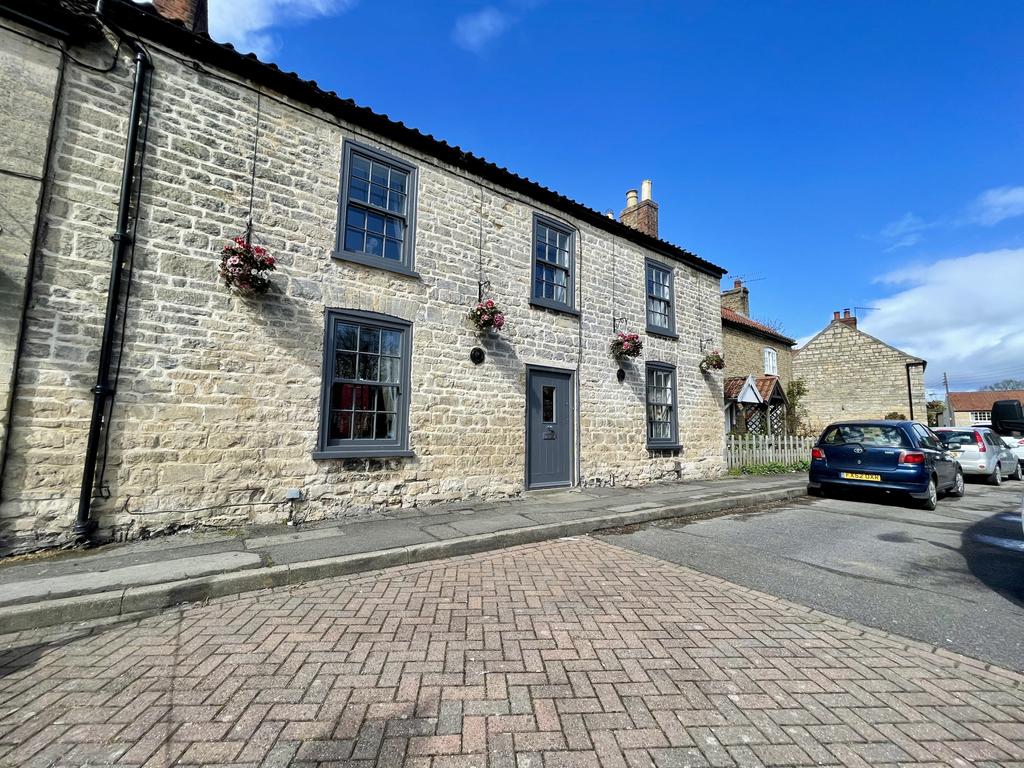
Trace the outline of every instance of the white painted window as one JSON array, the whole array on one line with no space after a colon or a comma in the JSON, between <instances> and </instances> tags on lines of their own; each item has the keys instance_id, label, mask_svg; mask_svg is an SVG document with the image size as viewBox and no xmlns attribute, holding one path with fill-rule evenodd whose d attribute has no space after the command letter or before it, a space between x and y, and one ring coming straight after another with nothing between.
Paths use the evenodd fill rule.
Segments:
<instances>
[{"instance_id":1,"label":"white painted window","mask_svg":"<svg viewBox=\"0 0 1024 768\"><path fill-rule=\"evenodd\" d=\"M764 373L767 375L778 375L777 359L777 351L771 348L764 348Z\"/></svg>"},{"instance_id":2,"label":"white painted window","mask_svg":"<svg viewBox=\"0 0 1024 768\"><path fill-rule=\"evenodd\" d=\"M991 422L991 411L971 411L971 417L974 422Z\"/></svg>"}]
</instances>

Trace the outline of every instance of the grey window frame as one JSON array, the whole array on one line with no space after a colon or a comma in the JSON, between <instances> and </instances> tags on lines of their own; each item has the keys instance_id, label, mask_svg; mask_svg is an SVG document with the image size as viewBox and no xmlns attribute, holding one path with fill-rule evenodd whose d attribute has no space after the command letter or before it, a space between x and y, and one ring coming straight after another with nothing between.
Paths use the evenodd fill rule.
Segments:
<instances>
[{"instance_id":1,"label":"grey window frame","mask_svg":"<svg viewBox=\"0 0 1024 768\"><path fill-rule=\"evenodd\" d=\"M644 266L644 285L646 329L648 333L678 340L675 321L676 308L675 295L675 271L671 266L657 260L646 258ZM648 282L648 271L652 268L667 272L669 276L669 327L658 326L650 324L650 302L652 298L662 299L658 297L653 297L649 289Z\"/></svg>"},{"instance_id":2,"label":"grey window frame","mask_svg":"<svg viewBox=\"0 0 1024 768\"><path fill-rule=\"evenodd\" d=\"M343 144L335 246L332 256L339 259L412 277L420 277L415 270L415 240L418 193L418 167L408 162L369 146L346 138ZM350 203L349 188L353 154L358 154L370 160L389 165L408 173L407 207L405 217L398 216L393 212L361 201L355 204L361 209L405 219L405 237L403 241L402 259L396 262L383 256L374 256L366 253L346 250L344 246L347 217Z\"/></svg>"},{"instance_id":3,"label":"grey window frame","mask_svg":"<svg viewBox=\"0 0 1024 768\"><path fill-rule=\"evenodd\" d=\"M532 220L530 247L530 295L529 302L531 306L569 314L577 317L581 314L575 305L576 283L576 264L577 230L573 227L563 222L540 213L534 212ZM569 258L568 271L567 302L563 303L535 295L537 282L536 271L538 260L536 253L537 231L538 224L556 230L568 236L568 252Z\"/></svg>"},{"instance_id":4,"label":"grey window frame","mask_svg":"<svg viewBox=\"0 0 1024 768\"><path fill-rule=\"evenodd\" d=\"M320 417L317 449L313 455L313 459L406 457L415 455L409 447L409 411L411 392L411 372L413 324L409 321L381 313L339 308L328 308L325 315L324 351L321 378ZM395 439L391 440L349 440L343 445L328 445L328 420L330 416L330 402L331 388L334 381L335 349L335 326L336 322L345 322L361 326L371 326L389 330L396 330L402 332L402 345L400 357L402 369L398 384Z\"/></svg>"},{"instance_id":5,"label":"grey window frame","mask_svg":"<svg viewBox=\"0 0 1024 768\"><path fill-rule=\"evenodd\" d=\"M676 450L680 448L678 428L678 394L677 371L676 366L668 363L653 361L648 361L645 366L644 393L644 406L646 445L649 450ZM652 404L649 399L650 378L652 371L668 372L671 376L671 438L664 438L652 439L650 425L649 409Z\"/></svg>"}]
</instances>

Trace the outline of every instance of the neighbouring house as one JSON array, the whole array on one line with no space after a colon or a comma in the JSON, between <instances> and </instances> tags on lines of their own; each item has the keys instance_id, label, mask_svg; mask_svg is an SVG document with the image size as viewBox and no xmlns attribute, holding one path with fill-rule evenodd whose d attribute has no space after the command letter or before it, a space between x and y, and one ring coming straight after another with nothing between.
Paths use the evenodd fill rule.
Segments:
<instances>
[{"instance_id":1,"label":"neighbouring house","mask_svg":"<svg viewBox=\"0 0 1024 768\"><path fill-rule=\"evenodd\" d=\"M883 419L893 414L922 421L927 418L924 379L926 361L902 351L858 329L857 319L847 308L842 315L837 310L828 326L794 352L793 375L805 382L807 391L803 401L808 427L815 432L833 421L851 419Z\"/></svg>"},{"instance_id":2,"label":"neighbouring house","mask_svg":"<svg viewBox=\"0 0 1024 768\"><path fill-rule=\"evenodd\" d=\"M22 2L0 5L0 86L8 101L0 129L4 217L0 258L4 311L0 339L0 395L4 396L0 553L27 551L88 536L122 539L176 529L363 515L469 497L500 498L539 488L625 484L717 476L723 472L722 375L700 372L701 340L721 346L720 267L658 237L658 209L647 181L617 219L208 38L202 0L106 1L99 19L91 1ZM619 365L609 353L616 329L640 334L643 356ZM503 311L504 327L496 333L476 329L469 310L489 298ZM259 296L259 278L269 276L270 291Z\"/></svg>"},{"instance_id":3,"label":"neighbouring house","mask_svg":"<svg viewBox=\"0 0 1024 768\"><path fill-rule=\"evenodd\" d=\"M1016 400L1024 402L1024 390L989 390L984 391L971 391L949 392L947 402L947 411L953 415L949 426L969 426L977 423L990 422L992 407L995 402L1001 400Z\"/></svg>"},{"instance_id":4,"label":"neighbouring house","mask_svg":"<svg viewBox=\"0 0 1024 768\"><path fill-rule=\"evenodd\" d=\"M787 430L787 399L786 390L792 378L792 361L794 340L750 317L749 289L739 280L735 280L733 288L721 293L722 350L725 358L724 403L725 428L727 432L762 434L785 434Z\"/></svg>"}]
</instances>

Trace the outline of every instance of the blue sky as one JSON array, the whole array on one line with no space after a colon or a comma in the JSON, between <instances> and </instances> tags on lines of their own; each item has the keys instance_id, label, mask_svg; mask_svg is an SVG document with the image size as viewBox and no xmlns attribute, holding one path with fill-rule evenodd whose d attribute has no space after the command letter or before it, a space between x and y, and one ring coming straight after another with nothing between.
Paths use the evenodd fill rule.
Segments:
<instances>
[{"instance_id":1,"label":"blue sky","mask_svg":"<svg viewBox=\"0 0 1024 768\"><path fill-rule=\"evenodd\" d=\"M621 211L626 189L653 178L663 236L730 270L750 281L753 317L780 323L788 334L803 340L822 328L836 309L856 308L864 329L929 360L929 386L948 370L955 388L971 389L1008 376L1024 378L1024 10L1020 0L951 1L681 0L677 2L520 0L425 2L414 0L210 0L212 34L364 104L539 181L596 209Z\"/></svg>"}]
</instances>

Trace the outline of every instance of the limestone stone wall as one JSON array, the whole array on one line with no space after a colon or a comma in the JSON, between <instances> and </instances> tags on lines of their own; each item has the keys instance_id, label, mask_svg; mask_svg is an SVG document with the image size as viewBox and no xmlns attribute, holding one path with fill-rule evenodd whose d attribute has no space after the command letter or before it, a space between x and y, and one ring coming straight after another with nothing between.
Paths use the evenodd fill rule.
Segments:
<instances>
[{"instance_id":1,"label":"limestone stone wall","mask_svg":"<svg viewBox=\"0 0 1024 768\"><path fill-rule=\"evenodd\" d=\"M916 359L837 320L795 353L793 364L793 375L805 381L808 391L803 403L806 408L808 426L815 430L822 429L832 421L850 419L880 419L894 411L910 417L906 363ZM924 422L926 418L926 404L923 367L915 366L910 369L914 418Z\"/></svg>"},{"instance_id":2,"label":"limestone stone wall","mask_svg":"<svg viewBox=\"0 0 1024 768\"><path fill-rule=\"evenodd\" d=\"M29 272L29 260L39 209L51 119L58 82L60 55L57 49L46 44L47 40L15 25L0 29L0 123L0 453L4 450L8 432L8 410L13 393L14 365Z\"/></svg>"},{"instance_id":3,"label":"limestone stone wall","mask_svg":"<svg viewBox=\"0 0 1024 768\"><path fill-rule=\"evenodd\" d=\"M121 538L180 526L224 525L381 514L402 507L473 497L506 497L523 492L526 364L572 369L578 382L579 444L576 484L637 484L663 479L710 477L723 472L721 375L700 375L698 338L721 339L718 279L675 262L678 341L648 337L644 358L678 366L680 452L662 455L646 451L643 360L629 367L621 384L607 350L616 316L638 331L644 327L644 258L656 254L445 164L268 92L258 101L253 89L196 71L154 47L155 69L130 298L105 478L94 508L103 534ZM59 118L55 176L32 305L14 428L20 447L8 464L0 507L0 532L7 552L60 543L68 534L78 491L101 326L130 88L130 65L104 76L69 64ZM313 460L318 434L325 309L331 307L383 312L413 322L410 409L411 459ZM343 139L352 138L416 165L419 170L415 278L333 259ZM577 317L529 307L533 213L549 214L577 229ZM228 238L243 233L248 212L252 147L257 123L260 131L253 216L255 238L279 260L272 293L256 301L233 298L217 281L218 254ZM469 350L480 342L465 317L477 297L478 280L490 281L490 296L507 309L508 324L498 339L483 342L489 357L480 367L469 362ZM301 488L306 499L290 507L284 497L288 488Z\"/></svg>"},{"instance_id":4,"label":"limestone stone wall","mask_svg":"<svg viewBox=\"0 0 1024 768\"><path fill-rule=\"evenodd\" d=\"M728 326L724 326L722 343L726 363L725 376L729 377L755 375L760 376L764 374L764 349L768 347L776 351L778 374L783 388L787 387L793 376L792 362L793 350L786 344Z\"/></svg>"}]
</instances>

